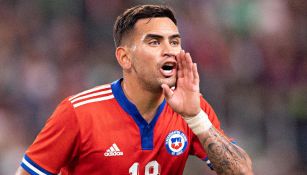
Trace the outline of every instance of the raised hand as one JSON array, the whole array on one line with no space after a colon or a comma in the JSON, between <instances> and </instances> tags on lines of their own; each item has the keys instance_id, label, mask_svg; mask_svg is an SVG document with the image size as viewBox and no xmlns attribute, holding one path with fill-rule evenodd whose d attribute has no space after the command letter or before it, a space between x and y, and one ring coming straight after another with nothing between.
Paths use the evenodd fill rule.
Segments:
<instances>
[{"instance_id":1,"label":"raised hand","mask_svg":"<svg viewBox=\"0 0 307 175\"><path fill-rule=\"evenodd\" d=\"M177 80L176 87L173 91L167 84L162 84L161 86L163 89L164 94L168 103L173 109L176 112L180 114L185 117L191 117L196 115L201 111L200 104L199 81L199 76L196 63L193 63L190 54L182 50L176 57L178 66L177 71L178 75L177 76Z\"/></svg>"}]
</instances>

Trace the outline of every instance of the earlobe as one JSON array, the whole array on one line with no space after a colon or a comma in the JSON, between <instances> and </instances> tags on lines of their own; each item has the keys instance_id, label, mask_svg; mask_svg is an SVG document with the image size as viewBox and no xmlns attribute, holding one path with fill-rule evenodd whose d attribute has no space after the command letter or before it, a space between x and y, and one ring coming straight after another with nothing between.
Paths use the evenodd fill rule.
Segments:
<instances>
[{"instance_id":1,"label":"earlobe","mask_svg":"<svg viewBox=\"0 0 307 175\"><path fill-rule=\"evenodd\" d=\"M118 62L123 69L130 69L131 65L131 60L129 56L127 48L123 47L117 47L116 50L116 55L115 53Z\"/></svg>"}]
</instances>

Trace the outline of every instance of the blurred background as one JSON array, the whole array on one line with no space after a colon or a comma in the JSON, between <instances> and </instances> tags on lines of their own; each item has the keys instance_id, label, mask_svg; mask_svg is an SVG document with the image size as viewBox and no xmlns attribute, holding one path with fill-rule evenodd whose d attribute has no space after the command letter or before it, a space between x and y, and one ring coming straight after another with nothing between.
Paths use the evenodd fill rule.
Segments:
<instances>
[{"instance_id":1,"label":"blurred background","mask_svg":"<svg viewBox=\"0 0 307 175\"><path fill-rule=\"evenodd\" d=\"M134 5L149 3L170 5L175 11L183 41L183 48L191 53L194 60L198 63L201 79L201 89L205 97L212 105L219 117L226 133L237 140L239 145L245 149L253 159L255 173L259 175L300 175L307 174L307 15L307 0L170 0L166 1L134 0L59 0L0 0L0 175L14 174L26 149L33 141L47 119L60 101L68 96L97 85L111 82L121 77L121 70L115 59L112 29L115 18L125 9ZM185 170L185 175L198 175L213 174L204 163L191 156Z\"/></svg>"}]
</instances>

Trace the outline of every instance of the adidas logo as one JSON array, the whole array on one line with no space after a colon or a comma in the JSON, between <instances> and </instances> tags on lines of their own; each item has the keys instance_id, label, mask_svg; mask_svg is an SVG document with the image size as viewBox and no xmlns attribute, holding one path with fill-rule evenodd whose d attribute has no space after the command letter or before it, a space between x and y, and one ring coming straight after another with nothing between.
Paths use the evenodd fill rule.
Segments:
<instances>
[{"instance_id":1,"label":"adidas logo","mask_svg":"<svg viewBox=\"0 0 307 175\"><path fill-rule=\"evenodd\" d=\"M104 156L122 156L123 154L123 152L121 152L117 145L114 143L113 143L111 147L104 153Z\"/></svg>"}]
</instances>

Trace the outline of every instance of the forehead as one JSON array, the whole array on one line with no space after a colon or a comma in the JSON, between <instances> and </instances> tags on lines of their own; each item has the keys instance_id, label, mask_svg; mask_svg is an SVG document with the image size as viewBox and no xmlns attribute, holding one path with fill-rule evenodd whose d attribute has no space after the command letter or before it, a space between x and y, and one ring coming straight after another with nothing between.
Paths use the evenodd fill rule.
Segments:
<instances>
[{"instance_id":1,"label":"forehead","mask_svg":"<svg viewBox=\"0 0 307 175\"><path fill-rule=\"evenodd\" d=\"M173 22L172 20L166 17L163 17L159 18L147 18L138 20L135 25L135 34L138 36L140 36L148 34L158 34L163 36L167 36L177 34L179 34L178 28L177 27Z\"/></svg>"}]
</instances>

